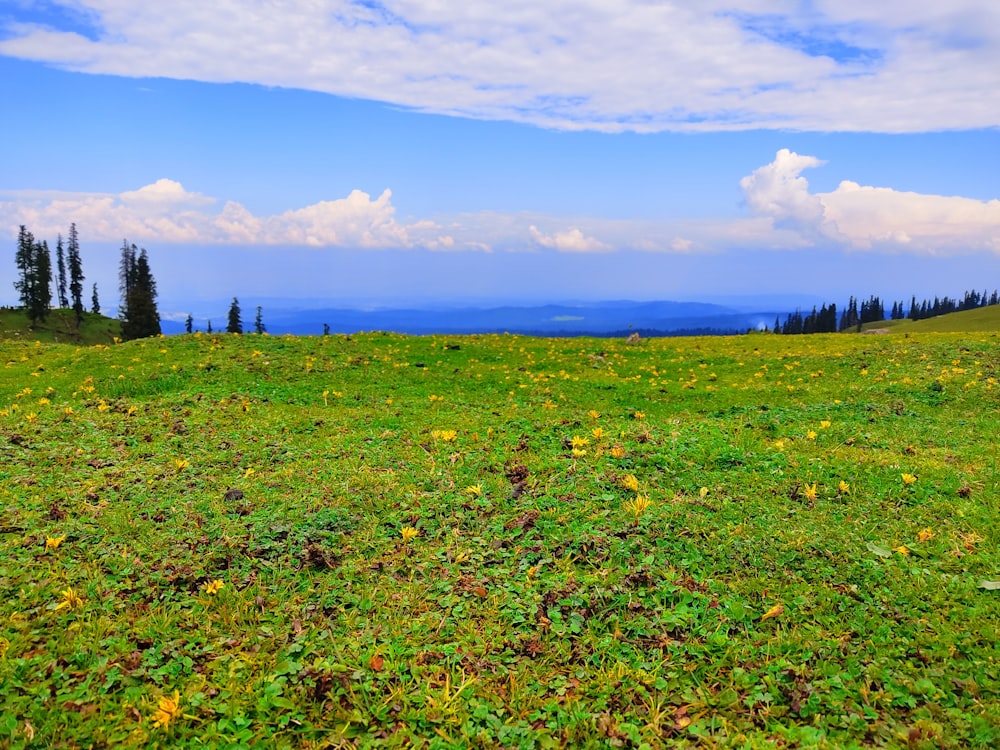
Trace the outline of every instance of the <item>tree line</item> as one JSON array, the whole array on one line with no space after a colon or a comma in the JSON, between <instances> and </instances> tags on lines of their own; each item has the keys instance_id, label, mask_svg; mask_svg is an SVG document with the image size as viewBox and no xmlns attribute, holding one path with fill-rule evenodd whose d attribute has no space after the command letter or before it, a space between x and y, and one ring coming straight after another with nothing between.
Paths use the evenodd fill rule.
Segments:
<instances>
[{"instance_id":1,"label":"tree line","mask_svg":"<svg viewBox=\"0 0 1000 750\"><path fill-rule=\"evenodd\" d=\"M77 228L74 222L70 227L65 245L61 234L57 235L55 269L47 241L38 241L24 225L20 225L15 260L19 277L13 284L19 295L20 306L26 311L31 327L45 321L52 307L54 281L58 308L72 308L77 331L84 321L83 287L84 275ZM155 280L150 269L147 252L124 240L122 245L119 272L119 289L121 296L119 311L123 341L161 334L160 318L156 302L157 293ZM92 285L91 312L96 315L101 312L97 283Z\"/></svg>"},{"instance_id":2,"label":"tree line","mask_svg":"<svg viewBox=\"0 0 1000 750\"><path fill-rule=\"evenodd\" d=\"M853 329L860 331L864 324L886 320L884 303L879 297L874 295L859 304L855 297L851 296L847 306L839 316L835 304L824 304L818 309L814 306L811 313L804 315L798 310L787 315L783 323L779 315L775 320L773 332L783 334L801 334L841 332ZM907 308L902 301L894 302L888 320L920 320L960 311L1000 304L1000 294L996 289L990 294L973 290L965 292L961 300L945 297L934 297L933 301L926 299L918 303L915 294Z\"/></svg>"}]
</instances>

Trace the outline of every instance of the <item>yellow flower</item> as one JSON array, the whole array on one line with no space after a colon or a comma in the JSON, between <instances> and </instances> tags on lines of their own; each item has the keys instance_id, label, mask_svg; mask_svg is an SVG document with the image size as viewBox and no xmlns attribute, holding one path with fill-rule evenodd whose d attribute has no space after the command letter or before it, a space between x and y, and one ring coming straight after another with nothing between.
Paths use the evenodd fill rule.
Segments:
<instances>
[{"instance_id":1,"label":"yellow flower","mask_svg":"<svg viewBox=\"0 0 1000 750\"><path fill-rule=\"evenodd\" d=\"M785 445L785 439L776 439L773 444L774 448L780 451L784 449Z\"/></svg>"},{"instance_id":2,"label":"yellow flower","mask_svg":"<svg viewBox=\"0 0 1000 750\"><path fill-rule=\"evenodd\" d=\"M815 502L817 498L818 494L817 489L817 484L815 481L812 485L806 484L803 490L803 496L811 502Z\"/></svg>"},{"instance_id":3,"label":"yellow flower","mask_svg":"<svg viewBox=\"0 0 1000 750\"><path fill-rule=\"evenodd\" d=\"M624 458L625 452L624 448L620 445L614 445L610 451L612 457L616 459Z\"/></svg>"},{"instance_id":4,"label":"yellow flower","mask_svg":"<svg viewBox=\"0 0 1000 750\"><path fill-rule=\"evenodd\" d=\"M593 419L597 419L600 417L600 413L595 410L591 409L588 413L588 416Z\"/></svg>"},{"instance_id":5,"label":"yellow flower","mask_svg":"<svg viewBox=\"0 0 1000 750\"><path fill-rule=\"evenodd\" d=\"M400 533L403 539L404 544L410 542L411 540L419 535L419 531L415 528L411 526L405 526L400 529Z\"/></svg>"},{"instance_id":6,"label":"yellow flower","mask_svg":"<svg viewBox=\"0 0 1000 750\"><path fill-rule=\"evenodd\" d=\"M592 436L596 439L600 439L604 436L603 428L597 427L592 430Z\"/></svg>"},{"instance_id":7,"label":"yellow flower","mask_svg":"<svg viewBox=\"0 0 1000 750\"><path fill-rule=\"evenodd\" d=\"M483 489L481 484L474 484L476 485L471 485L465 488L465 492L472 496L477 497L482 497Z\"/></svg>"},{"instance_id":8,"label":"yellow flower","mask_svg":"<svg viewBox=\"0 0 1000 750\"><path fill-rule=\"evenodd\" d=\"M909 485L914 483L917 481L917 477L911 474L907 473L902 473L901 478L904 484L905 485Z\"/></svg>"},{"instance_id":9,"label":"yellow flower","mask_svg":"<svg viewBox=\"0 0 1000 750\"><path fill-rule=\"evenodd\" d=\"M840 480L838 487L838 491L843 494L850 494L850 484L843 480Z\"/></svg>"},{"instance_id":10,"label":"yellow flower","mask_svg":"<svg viewBox=\"0 0 1000 750\"><path fill-rule=\"evenodd\" d=\"M209 582L204 585L204 590L206 594L210 595L214 595L218 593L225 585L223 581L218 579L216 579Z\"/></svg>"},{"instance_id":11,"label":"yellow flower","mask_svg":"<svg viewBox=\"0 0 1000 750\"><path fill-rule=\"evenodd\" d=\"M621 484L624 488L634 492L637 492L640 486L637 477L631 474L627 474L621 481Z\"/></svg>"},{"instance_id":12,"label":"yellow flower","mask_svg":"<svg viewBox=\"0 0 1000 750\"><path fill-rule=\"evenodd\" d=\"M820 428L822 429L826 429L830 427L831 425L831 421L829 420L822 420L820 423Z\"/></svg>"},{"instance_id":13,"label":"yellow flower","mask_svg":"<svg viewBox=\"0 0 1000 750\"><path fill-rule=\"evenodd\" d=\"M457 436L457 431L453 430L433 430L431 434L434 439L439 439L445 442L453 442Z\"/></svg>"},{"instance_id":14,"label":"yellow flower","mask_svg":"<svg viewBox=\"0 0 1000 750\"><path fill-rule=\"evenodd\" d=\"M581 457L587 455L587 451L582 449L576 448L571 449L571 454L575 457Z\"/></svg>"},{"instance_id":15,"label":"yellow flower","mask_svg":"<svg viewBox=\"0 0 1000 750\"><path fill-rule=\"evenodd\" d=\"M707 495L709 493L709 489L706 487L701 487L699 491L699 498L704 499Z\"/></svg>"},{"instance_id":16,"label":"yellow flower","mask_svg":"<svg viewBox=\"0 0 1000 750\"><path fill-rule=\"evenodd\" d=\"M899 547L895 548L895 551L901 555L905 556L909 555L910 549L904 545L900 545Z\"/></svg>"},{"instance_id":17,"label":"yellow flower","mask_svg":"<svg viewBox=\"0 0 1000 750\"><path fill-rule=\"evenodd\" d=\"M817 437L817 432L812 430L811 430L806 433L806 438L810 440L815 440Z\"/></svg>"},{"instance_id":18,"label":"yellow flower","mask_svg":"<svg viewBox=\"0 0 1000 750\"><path fill-rule=\"evenodd\" d=\"M184 469L190 466L190 462L186 459L175 459L174 462L175 468L179 471Z\"/></svg>"},{"instance_id":19,"label":"yellow flower","mask_svg":"<svg viewBox=\"0 0 1000 750\"><path fill-rule=\"evenodd\" d=\"M62 542L66 539L66 534L55 537L47 537L45 546L46 550L54 550L58 548Z\"/></svg>"},{"instance_id":20,"label":"yellow flower","mask_svg":"<svg viewBox=\"0 0 1000 750\"><path fill-rule=\"evenodd\" d=\"M632 415L634 419L638 420L642 420L644 419L646 415L641 411L635 411Z\"/></svg>"},{"instance_id":21,"label":"yellow flower","mask_svg":"<svg viewBox=\"0 0 1000 750\"><path fill-rule=\"evenodd\" d=\"M932 529L928 528L925 528L918 533L918 540L921 542L925 542L933 538L935 535Z\"/></svg>"},{"instance_id":22,"label":"yellow flower","mask_svg":"<svg viewBox=\"0 0 1000 750\"><path fill-rule=\"evenodd\" d=\"M643 514L652 504L648 497L644 495L635 495L637 496L633 499L624 503L623 507L637 518Z\"/></svg>"},{"instance_id":23,"label":"yellow flower","mask_svg":"<svg viewBox=\"0 0 1000 750\"><path fill-rule=\"evenodd\" d=\"M67 587L62 593L63 600L56 606L55 610L58 611L65 609L72 609L70 610L81 609L83 606L83 600L71 587Z\"/></svg>"},{"instance_id":24,"label":"yellow flower","mask_svg":"<svg viewBox=\"0 0 1000 750\"><path fill-rule=\"evenodd\" d=\"M154 726L165 729L169 728L169 723L179 717L181 713L179 691L175 690L172 696L161 696L158 701L158 705L152 716Z\"/></svg>"},{"instance_id":25,"label":"yellow flower","mask_svg":"<svg viewBox=\"0 0 1000 750\"><path fill-rule=\"evenodd\" d=\"M571 440L571 444L572 448L576 449L580 449L589 444L589 439L583 437L577 436L573 436Z\"/></svg>"}]
</instances>

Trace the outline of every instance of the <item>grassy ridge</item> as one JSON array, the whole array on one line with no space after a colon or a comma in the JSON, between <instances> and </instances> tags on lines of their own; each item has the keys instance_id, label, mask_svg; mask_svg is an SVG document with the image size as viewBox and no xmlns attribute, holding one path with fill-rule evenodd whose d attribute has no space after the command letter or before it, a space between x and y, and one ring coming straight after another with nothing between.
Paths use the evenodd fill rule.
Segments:
<instances>
[{"instance_id":1,"label":"grassy ridge","mask_svg":"<svg viewBox=\"0 0 1000 750\"><path fill-rule=\"evenodd\" d=\"M32 326L25 310L20 308L0 308L0 341L6 340L54 343L70 343L82 345L111 344L121 333L120 321L84 311L82 324L77 328L74 312L70 309L52 309L45 320Z\"/></svg>"},{"instance_id":2,"label":"grassy ridge","mask_svg":"<svg viewBox=\"0 0 1000 750\"><path fill-rule=\"evenodd\" d=\"M349 337L186 336L88 348L22 342L0 344L1 582L8 595L0 606L0 741L15 746L232 746L631 747L994 747L1000 740L998 655L1000 491L994 440L1000 394L1000 339L995 334L658 339L631 346L619 340L367 335Z\"/></svg>"},{"instance_id":3,"label":"grassy ridge","mask_svg":"<svg viewBox=\"0 0 1000 750\"><path fill-rule=\"evenodd\" d=\"M995 305L957 312L917 321L908 320L888 320L865 324L862 330L886 329L894 333L949 333L964 332L971 333L1000 331L1000 306Z\"/></svg>"}]
</instances>

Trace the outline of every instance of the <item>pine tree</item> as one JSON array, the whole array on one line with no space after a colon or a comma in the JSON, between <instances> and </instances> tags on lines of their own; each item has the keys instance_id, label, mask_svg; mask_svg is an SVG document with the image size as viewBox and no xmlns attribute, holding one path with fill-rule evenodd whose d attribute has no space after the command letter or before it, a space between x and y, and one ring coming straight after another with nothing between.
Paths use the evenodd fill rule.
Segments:
<instances>
[{"instance_id":1,"label":"pine tree","mask_svg":"<svg viewBox=\"0 0 1000 750\"><path fill-rule=\"evenodd\" d=\"M266 332L266 328L263 323L262 316L262 307L258 305L256 309L255 326L255 332L258 334L262 334Z\"/></svg>"},{"instance_id":2,"label":"pine tree","mask_svg":"<svg viewBox=\"0 0 1000 750\"><path fill-rule=\"evenodd\" d=\"M58 304L61 309L65 309L69 307L69 301L67 295L67 285L66 266L65 251L61 234L59 234L57 239L56 256L57 261L56 265L57 271L57 286Z\"/></svg>"},{"instance_id":3,"label":"pine tree","mask_svg":"<svg viewBox=\"0 0 1000 750\"><path fill-rule=\"evenodd\" d=\"M207 322L207 333L209 334L213 333L212 324L210 318Z\"/></svg>"},{"instance_id":4,"label":"pine tree","mask_svg":"<svg viewBox=\"0 0 1000 750\"><path fill-rule=\"evenodd\" d=\"M79 328L83 318L84 307L82 299L84 275L82 271L82 262L80 254L78 237L75 223L72 223L69 232L67 246L67 259L69 274L69 286L73 309L75 314L77 328Z\"/></svg>"},{"instance_id":5,"label":"pine tree","mask_svg":"<svg viewBox=\"0 0 1000 750\"><path fill-rule=\"evenodd\" d=\"M157 289L148 262L148 257L145 249L138 249L134 244L129 246L126 239L121 250L119 277L120 290L122 294L122 305L118 315L122 321L122 337L124 341L160 335L161 331L159 315L156 304Z\"/></svg>"},{"instance_id":6,"label":"pine tree","mask_svg":"<svg viewBox=\"0 0 1000 750\"><path fill-rule=\"evenodd\" d=\"M19 276L19 280L14 282L14 287L19 293L20 306L30 311L32 305L32 295L35 284L35 274L34 251L35 242L32 233L22 224L19 229L18 242L15 261Z\"/></svg>"},{"instance_id":7,"label":"pine tree","mask_svg":"<svg viewBox=\"0 0 1000 750\"><path fill-rule=\"evenodd\" d=\"M241 315L238 299L234 296L228 314L227 333L242 334L243 330Z\"/></svg>"},{"instance_id":8,"label":"pine tree","mask_svg":"<svg viewBox=\"0 0 1000 750\"><path fill-rule=\"evenodd\" d=\"M189 313L185 321L185 332L189 334L193 332L193 316Z\"/></svg>"},{"instance_id":9,"label":"pine tree","mask_svg":"<svg viewBox=\"0 0 1000 750\"><path fill-rule=\"evenodd\" d=\"M51 285L52 281L52 271L51 256L47 242L43 240L40 244L36 242L34 251L36 271L35 279L36 285L33 295L32 307L29 311L29 316L34 320L44 321L51 307L52 295Z\"/></svg>"},{"instance_id":10,"label":"pine tree","mask_svg":"<svg viewBox=\"0 0 1000 750\"><path fill-rule=\"evenodd\" d=\"M101 310L99 301L97 284L94 282L92 289L91 304L92 302L91 312L96 315L100 314Z\"/></svg>"}]
</instances>

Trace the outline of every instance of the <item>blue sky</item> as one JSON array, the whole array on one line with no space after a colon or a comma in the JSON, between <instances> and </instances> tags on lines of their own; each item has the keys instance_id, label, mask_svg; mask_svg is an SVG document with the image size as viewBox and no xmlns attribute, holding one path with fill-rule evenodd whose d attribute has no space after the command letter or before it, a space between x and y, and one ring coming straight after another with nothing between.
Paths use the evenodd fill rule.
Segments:
<instances>
[{"instance_id":1,"label":"blue sky","mask_svg":"<svg viewBox=\"0 0 1000 750\"><path fill-rule=\"evenodd\" d=\"M117 249L124 238L148 249L167 317L220 309L235 294L245 306L285 298L354 306L557 301L581 299L689 299L785 294L843 303L849 294L903 299L1000 286L1000 6L984 0L949 3L761 0L651 3L621 0L494 3L402 0L276 4L260 0L139 4L122 0L9 1L0 6L0 100L9 103L0 124L0 240L9 242L11 262L0 266L0 303L14 303L14 241L20 223L51 244L76 221L88 283L96 281L106 308L115 306Z\"/></svg>"}]
</instances>

